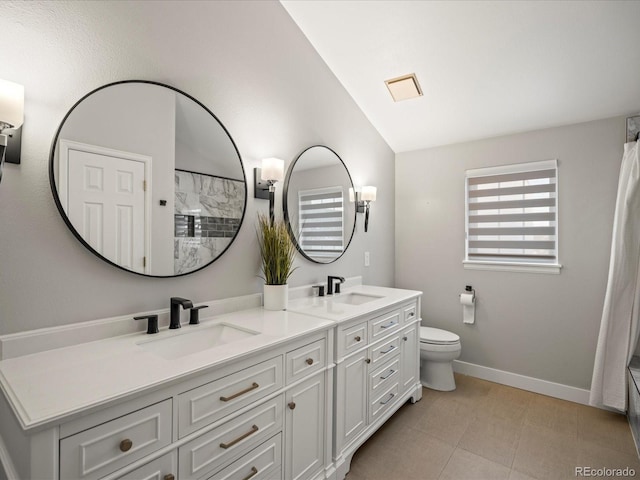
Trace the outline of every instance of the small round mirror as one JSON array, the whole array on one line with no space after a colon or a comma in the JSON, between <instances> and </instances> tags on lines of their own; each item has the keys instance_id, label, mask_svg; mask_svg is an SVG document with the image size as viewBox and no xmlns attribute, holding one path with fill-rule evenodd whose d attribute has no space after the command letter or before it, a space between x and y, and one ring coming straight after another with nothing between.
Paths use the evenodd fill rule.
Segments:
<instances>
[{"instance_id":1,"label":"small round mirror","mask_svg":"<svg viewBox=\"0 0 640 480\"><path fill-rule=\"evenodd\" d=\"M355 204L349 201L349 190L353 185L349 172L341 158L332 150L325 146L312 146L301 153L291 165L288 170L284 185L283 198L284 215L291 237L300 253L307 259L317 263L332 263L342 256L350 244L355 228Z\"/></svg>"},{"instance_id":2,"label":"small round mirror","mask_svg":"<svg viewBox=\"0 0 640 480\"><path fill-rule=\"evenodd\" d=\"M124 81L106 85L91 92L78 101L65 116L54 139L50 159L50 181L56 204L66 224L85 247L108 263L137 274L156 277L171 277L192 273L209 265L226 251L236 236L244 216L246 205L246 179L239 153L230 135L214 114L194 98L170 86L148 81Z\"/></svg>"}]
</instances>

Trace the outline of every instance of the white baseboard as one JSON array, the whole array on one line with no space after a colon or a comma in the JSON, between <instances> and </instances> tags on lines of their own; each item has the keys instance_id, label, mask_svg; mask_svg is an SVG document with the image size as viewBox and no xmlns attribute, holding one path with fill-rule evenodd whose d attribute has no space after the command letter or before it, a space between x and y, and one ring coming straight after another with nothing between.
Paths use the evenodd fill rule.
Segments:
<instances>
[{"instance_id":1,"label":"white baseboard","mask_svg":"<svg viewBox=\"0 0 640 480\"><path fill-rule=\"evenodd\" d=\"M455 372L471 376L501 384L537 393L564 400L566 400L585 405L589 405L589 390L579 388L565 385L509 372L466 362L455 360L453 363L453 368Z\"/></svg>"}]
</instances>

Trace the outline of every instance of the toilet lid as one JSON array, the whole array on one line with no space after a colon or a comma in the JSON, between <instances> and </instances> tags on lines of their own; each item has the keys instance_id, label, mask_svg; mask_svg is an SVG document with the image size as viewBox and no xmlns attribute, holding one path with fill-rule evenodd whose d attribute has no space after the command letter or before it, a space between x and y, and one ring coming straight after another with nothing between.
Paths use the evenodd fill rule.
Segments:
<instances>
[{"instance_id":1,"label":"toilet lid","mask_svg":"<svg viewBox=\"0 0 640 480\"><path fill-rule=\"evenodd\" d=\"M460 338L457 334L444 330L430 327L420 326L420 340L422 343L439 344L453 344L459 342Z\"/></svg>"}]
</instances>

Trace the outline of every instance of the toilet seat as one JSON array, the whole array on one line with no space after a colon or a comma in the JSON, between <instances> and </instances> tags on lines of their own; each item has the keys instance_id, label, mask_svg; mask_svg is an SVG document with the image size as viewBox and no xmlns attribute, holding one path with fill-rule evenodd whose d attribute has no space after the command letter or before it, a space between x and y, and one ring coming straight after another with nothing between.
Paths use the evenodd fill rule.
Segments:
<instances>
[{"instance_id":1,"label":"toilet seat","mask_svg":"<svg viewBox=\"0 0 640 480\"><path fill-rule=\"evenodd\" d=\"M430 327L420 326L420 343L435 345L452 345L460 342L460 337L455 333L440 329Z\"/></svg>"}]
</instances>

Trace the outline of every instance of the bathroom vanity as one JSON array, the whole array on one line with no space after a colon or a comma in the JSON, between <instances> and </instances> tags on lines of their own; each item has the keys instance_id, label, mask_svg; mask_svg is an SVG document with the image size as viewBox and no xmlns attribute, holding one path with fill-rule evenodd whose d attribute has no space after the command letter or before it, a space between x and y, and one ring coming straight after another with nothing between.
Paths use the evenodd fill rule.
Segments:
<instances>
[{"instance_id":1,"label":"bathroom vanity","mask_svg":"<svg viewBox=\"0 0 640 480\"><path fill-rule=\"evenodd\" d=\"M39 479L155 478L165 480L176 478L244 478L257 469L256 478L323 478L325 466L330 466L333 322L298 314L251 309L221 316L196 326L185 325L178 331L165 330L155 335L138 334L122 336L6 360L0 363L1 384L5 393L2 403L1 436L18 478ZM206 350L199 343L205 337L215 346ZM184 344L193 351L181 349Z\"/></svg>"},{"instance_id":2,"label":"bathroom vanity","mask_svg":"<svg viewBox=\"0 0 640 480\"><path fill-rule=\"evenodd\" d=\"M255 308L215 316L177 330L162 328L159 334L148 335L143 332L107 337L92 341L6 358L10 338L0 338L4 360L0 361L0 454L5 478L69 480L122 479L343 479L354 451L408 399L420 399L418 331L419 292L361 286L327 300L309 296L292 301L289 311L276 312Z\"/></svg>"},{"instance_id":3,"label":"bathroom vanity","mask_svg":"<svg viewBox=\"0 0 640 480\"><path fill-rule=\"evenodd\" d=\"M335 364L333 457L337 478L342 480L349 470L352 457L358 448L394 413L409 399L414 403L422 398L422 387L419 376L419 340L421 292L370 286L358 286L329 300L323 301L317 298L292 301L288 309L335 320L337 325L335 329Z\"/></svg>"}]
</instances>

